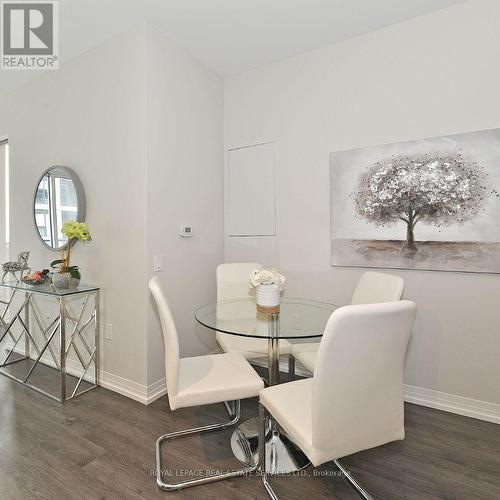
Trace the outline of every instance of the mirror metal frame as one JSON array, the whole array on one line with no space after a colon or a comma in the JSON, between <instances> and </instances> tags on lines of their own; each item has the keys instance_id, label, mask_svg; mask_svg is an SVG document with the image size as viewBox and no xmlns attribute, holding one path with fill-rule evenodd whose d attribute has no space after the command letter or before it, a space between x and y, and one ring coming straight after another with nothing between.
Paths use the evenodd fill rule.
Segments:
<instances>
[{"instance_id":1,"label":"mirror metal frame","mask_svg":"<svg viewBox=\"0 0 500 500\"><path fill-rule=\"evenodd\" d=\"M71 179L75 189L77 200L77 209L76 222L85 222L86 214L86 203L85 192L79 177L75 171L69 167L54 165L45 170L39 179L36 185L33 198L33 218L36 232L38 237L45 247L55 252L59 252L62 250L67 248L68 242L63 246L55 248L48 245L43 239L38 229L36 218L36 213L35 209L37 193L41 182L46 175L53 171L61 171Z\"/></svg>"}]
</instances>

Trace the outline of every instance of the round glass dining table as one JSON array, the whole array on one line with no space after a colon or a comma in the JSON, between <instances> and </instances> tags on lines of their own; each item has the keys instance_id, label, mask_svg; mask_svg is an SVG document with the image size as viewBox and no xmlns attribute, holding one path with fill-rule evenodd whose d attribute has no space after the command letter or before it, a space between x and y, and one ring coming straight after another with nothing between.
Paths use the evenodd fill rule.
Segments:
<instances>
[{"instance_id":1,"label":"round glass dining table","mask_svg":"<svg viewBox=\"0 0 500 500\"><path fill-rule=\"evenodd\" d=\"M340 306L316 301L293 298L282 298L279 309L272 313L261 309L251 297L214 303L206 305L197 310L195 314L196 320L205 327L226 334L249 338L267 340L268 378L270 386L279 384L280 340L297 341L322 337L329 316ZM299 470L308 465L309 461L303 452L279 429L274 421L270 418L266 441L266 462L269 473L287 473ZM234 454L242 462L250 466L258 457L258 419L255 418L242 423L234 432L231 439L231 444Z\"/></svg>"}]
</instances>

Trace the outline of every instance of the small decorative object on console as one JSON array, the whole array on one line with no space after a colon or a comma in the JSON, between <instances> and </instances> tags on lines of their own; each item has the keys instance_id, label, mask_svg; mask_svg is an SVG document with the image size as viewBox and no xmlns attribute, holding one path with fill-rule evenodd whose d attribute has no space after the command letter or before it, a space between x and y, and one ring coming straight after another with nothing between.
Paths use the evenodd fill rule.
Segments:
<instances>
[{"instance_id":1,"label":"small decorative object on console","mask_svg":"<svg viewBox=\"0 0 500 500\"><path fill-rule=\"evenodd\" d=\"M68 239L68 243L61 251L61 259L52 262L51 267L55 269L59 269L59 272L54 273L52 279L53 285L57 288L63 289L74 288L80 283L81 276L78 265L70 266L71 247L74 242L79 241L88 241L92 240L87 224L74 221L68 221L63 226L61 231Z\"/></svg>"},{"instance_id":2,"label":"small decorative object on console","mask_svg":"<svg viewBox=\"0 0 500 500\"><path fill-rule=\"evenodd\" d=\"M19 281L23 278L24 271L31 272L31 269L28 264L28 260L30 253L29 251L20 252L16 261L10 261L2 264L2 268L4 273L2 278L2 282L5 282L5 278L8 273L10 273L17 279L16 273L19 272L20 274Z\"/></svg>"},{"instance_id":3,"label":"small decorative object on console","mask_svg":"<svg viewBox=\"0 0 500 500\"><path fill-rule=\"evenodd\" d=\"M279 312L280 296L286 278L276 269L264 268L266 269L258 269L253 271L250 276L250 287L256 287L256 299L258 310L265 313L274 313Z\"/></svg>"},{"instance_id":4,"label":"small decorative object on console","mask_svg":"<svg viewBox=\"0 0 500 500\"><path fill-rule=\"evenodd\" d=\"M31 274L24 276L22 279L23 282L36 285L41 284L46 284L50 282L50 272L47 268L42 271L37 271Z\"/></svg>"}]
</instances>

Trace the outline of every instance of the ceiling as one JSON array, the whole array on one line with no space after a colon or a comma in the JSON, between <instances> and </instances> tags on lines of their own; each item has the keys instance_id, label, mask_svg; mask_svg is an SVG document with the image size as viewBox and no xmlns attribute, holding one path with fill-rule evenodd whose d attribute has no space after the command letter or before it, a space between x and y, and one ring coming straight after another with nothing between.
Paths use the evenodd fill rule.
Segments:
<instances>
[{"instance_id":1,"label":"ceiling","mask_svg":"<svg viewBox=\"0 0 500 500\"><path fill-rule=\"evenodd\" d=\"M159 26L172 41L186 50L222 76L232 75L285 58L292 56L459 3L465 0L59 0L60 18L60 62L64 63L103 41L144 21L149 21ZM10 71L0 70L0 94L8 91L40 73L34 71Z\"/></svg>"}]
</instances>

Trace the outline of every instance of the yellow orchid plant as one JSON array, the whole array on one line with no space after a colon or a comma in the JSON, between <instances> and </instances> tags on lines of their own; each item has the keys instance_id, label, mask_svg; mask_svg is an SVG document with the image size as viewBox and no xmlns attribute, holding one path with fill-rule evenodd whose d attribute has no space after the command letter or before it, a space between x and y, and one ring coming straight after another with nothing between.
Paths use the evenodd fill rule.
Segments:
<instances>
[{"instance_id":1,"label":"yellow orchid plant","mask_svg":"<svg viewBox=\"0 0 500 500\"><path fill-rule=\"evenodd\" d=\"M51 267L59 267L61 273L69 271L73 278L80 279L80 273L77 266L70 266L71 246L72 248L73 241L88 241L92 240L88 226L86 223L71 220L64 224L61 230L62 234L67 237L68 241L67 245L61 250L61 259L51 263Z\"/></svg>"}]
</instances>

